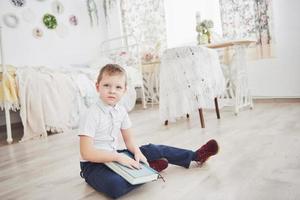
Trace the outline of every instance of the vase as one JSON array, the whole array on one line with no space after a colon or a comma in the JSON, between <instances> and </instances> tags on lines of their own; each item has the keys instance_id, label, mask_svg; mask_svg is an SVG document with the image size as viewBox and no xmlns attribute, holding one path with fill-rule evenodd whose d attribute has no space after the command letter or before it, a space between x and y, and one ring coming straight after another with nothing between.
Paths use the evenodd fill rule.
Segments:
<instances>
[{"instance_id":1,"label":"vase","mask_svg":"<svg viewBox=\"0 0 300 200\"><path fill-rule=\"evenodd\" d=\"M207 36L207 41L209 45L211 42L211 32L209 30L206 34Z\"/></svg>"},{"instance_id":2,"label":"vase","mask_svg":"<svg viewBox=\"0 0 300 200\"><path fill-rule=\"evenodd\" d=\"M198 42L199 45L206 44L210 43L211 41L210 34L204 33L206 34L202 33L199 33L197 38Z\"/></svg>"}]
</instances>

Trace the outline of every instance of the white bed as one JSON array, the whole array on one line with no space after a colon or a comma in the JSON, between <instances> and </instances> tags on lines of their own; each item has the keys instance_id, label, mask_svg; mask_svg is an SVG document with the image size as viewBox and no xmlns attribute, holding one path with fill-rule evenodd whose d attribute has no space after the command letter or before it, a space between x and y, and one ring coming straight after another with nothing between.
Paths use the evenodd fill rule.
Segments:
<instances>
[{"instance_id":1,"label":"white bed","mask_svg":"<svg viewBox=\"0 0 300 200\"><path fill-rule=\"evenodd\" d=\"M7 142L11 143L13 140L11 133L11 124L9 111L15 108L20 110L20 114L24 130L22 141L43 136L46 137L48 132L63 132L69 129L76 128L80 117L80 114L98 98L95 87L95 82L100 69L105 64L110 62L117 63L123 66L127 72L128 76L128 88L127 93L124 97L121 102L129 112L134 107L136 100L136 88L140 88L142 92L142 99L145 107L141 70L139 71L139 63L134 61L132 56L128 57L129 53L128 43L123 43L117 48L112 49L107 47L104 51L103 45L115 40L115 38L101 44L101 54L98 58L105 58L98 62L84 67L75 65L55 67L51 66L37 66L13 67L15 80L8 76L8 70L3 58L3 54L1 54L2 83L8 80L15 83L14 91L17 90L17 101L14 105L9 102L9 97L12 93L5 89L5 84L1 84L3 89L3 96L2 103L5 113L7 132ZM122 54L117 53L116 50L121 50ZM119 39L123 39L128 37L120 37ZM115 60L122 58L122 64L120 60ZM116 56L113 58L114 52ZM1 52L4 50L1 47Z\"/></svg>"}]
</instances>

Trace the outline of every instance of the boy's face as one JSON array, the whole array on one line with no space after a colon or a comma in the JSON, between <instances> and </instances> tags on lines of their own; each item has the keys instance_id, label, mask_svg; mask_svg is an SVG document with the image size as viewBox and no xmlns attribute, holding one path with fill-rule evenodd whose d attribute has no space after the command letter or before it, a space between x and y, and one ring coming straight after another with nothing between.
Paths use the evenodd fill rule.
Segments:
<instances>
[{"instance_id":1,"label":"boy's face","mask_svg":"<svg viewBox=\"0 0 300 200\"><path fill-rule=\"evenodd\" d=\"M100 95L101 100L105 103L112 106L116 105L120 100L126 91L126 87L125 82L126 82L125 77L124 75L118 75L120 74L114 75L109 75L106 73L104 73L100 82L98 83L96 83L96 87L97 91Z\"/></svg>"}]
</instances>

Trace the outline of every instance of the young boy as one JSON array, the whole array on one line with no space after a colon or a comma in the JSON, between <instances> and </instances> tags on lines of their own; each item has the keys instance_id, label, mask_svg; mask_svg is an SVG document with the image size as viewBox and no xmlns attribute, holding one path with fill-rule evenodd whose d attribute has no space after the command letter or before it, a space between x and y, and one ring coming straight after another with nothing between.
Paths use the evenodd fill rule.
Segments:
<instances>
[{"instance_id":1,"label":"young boy","mask_svg":"<svg viewBox=\"0 0 300 200\"><path fill-rule=\"evenodd\" d=\"M111 170L102 163L115 161L131 168L139 168L140 161L148 164L157 171L161 171L168 167L168 163L184 167L188 169L192 160L202 164L211 156L218 152L218 143L214 140L210 140L198 150L194 151L163 145L158 145L150 144L137 147L132 136L131 129L131 122L125 109L118 103L123 95L126 91L126 82L127 78L124 69L115 64L108 64L101 69L97 81L96 88L100 98L98 102L90 107L83 118L81 119L79 128L81 161L81 175L89 185L98 191L104 193L112 198L117 198L127 193L139 185L132 185L120 176ZM134 159L121 154L117 150L117 137L121 133L128 151L134 155Z\"/></svg>"}]
</instances>

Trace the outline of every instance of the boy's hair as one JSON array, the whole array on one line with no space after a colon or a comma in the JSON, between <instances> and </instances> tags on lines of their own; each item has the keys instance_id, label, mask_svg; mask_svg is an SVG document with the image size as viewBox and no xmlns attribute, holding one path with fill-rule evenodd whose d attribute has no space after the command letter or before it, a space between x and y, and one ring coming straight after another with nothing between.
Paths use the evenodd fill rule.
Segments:
<instances>
[{"instance_id":1,"label":"boy's hair","mask_svg":"<svg viewBox=\"0 0 300 200\"><path fill-rule=\"evenodd\" d=\"M102 79L104 73L110 75L108 76L117 75L125 76L125 85L127 85L127 78L126 71L122 67L117 64L106 64L100 71L97 79L97 83L99 83Z\"/></svg>"}]
</instances>

